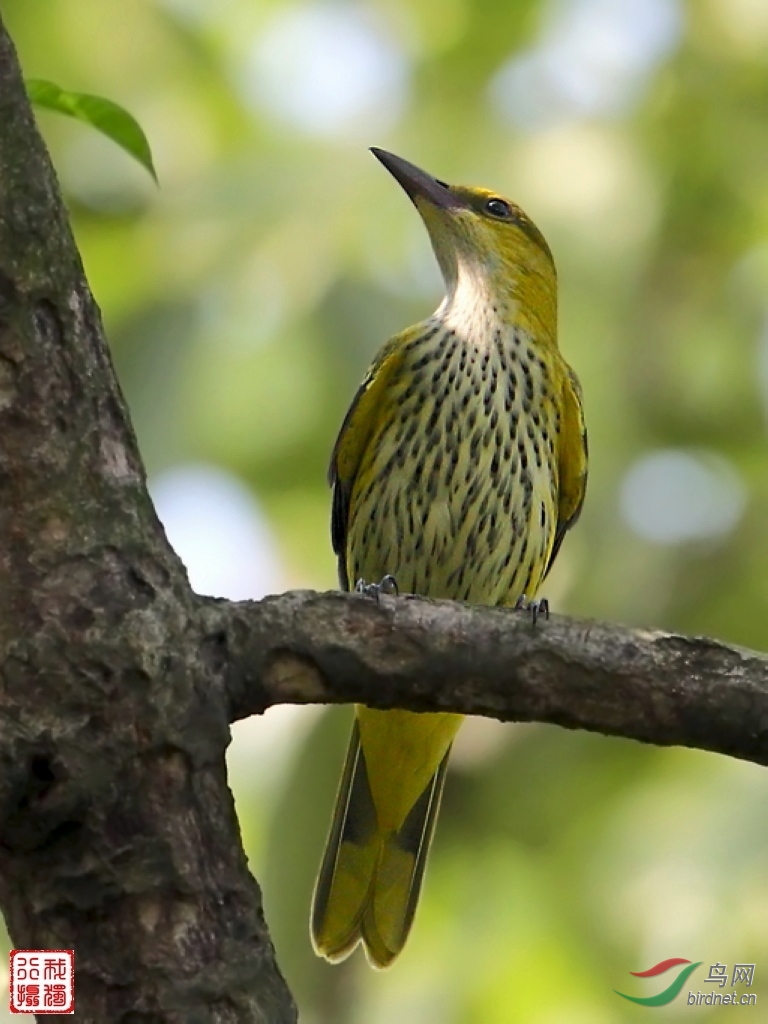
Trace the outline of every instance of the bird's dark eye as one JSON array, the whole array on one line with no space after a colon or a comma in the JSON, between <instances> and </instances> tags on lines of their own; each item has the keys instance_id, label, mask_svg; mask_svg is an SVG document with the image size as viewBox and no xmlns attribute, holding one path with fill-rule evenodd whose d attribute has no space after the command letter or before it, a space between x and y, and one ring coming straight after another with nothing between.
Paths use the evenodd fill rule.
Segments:
<instances>
[{"instance_id":1,"label":"bird's dark eye","mask_svg":"<svg viewBox=\"0 0 768 1024\"><path fill-rule=\"evenodd\" d=\"M484 207L485 211L494 217L504 219L508 219L511 215L511 210L509 206L504 200L497 198L491 198L486 202Z\"/></svg>"}]
</instances>

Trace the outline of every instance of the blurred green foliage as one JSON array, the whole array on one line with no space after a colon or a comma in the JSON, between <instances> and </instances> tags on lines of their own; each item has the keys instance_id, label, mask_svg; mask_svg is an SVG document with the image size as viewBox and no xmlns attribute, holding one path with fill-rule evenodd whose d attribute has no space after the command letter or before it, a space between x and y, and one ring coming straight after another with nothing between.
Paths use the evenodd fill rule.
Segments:
<instances>
[{"instance_id":1,"label":"blurred green foliage","mask_svg":"<svg viewBox=\"0 0 768 1024\"><path fill-rule=\"evenodd\" d=\"M337 427L366 365L383 339L429 313L442 294L425 234L408 202L364 148L383 144L445 179L493 187L517 200L544 230L561 275L561 345L583 381L591 447L590 484L582 520L567 542L545 591L558 611L711 635L750 647L765 647L768 615L768 326L768 7L763 0L407 0L328 5L189 0L47 0L5 0L4 12L27 74L114 99L134 113L150 138L161 189L98 135L41 112L39 120L51 150L151 476L196 462L218 466L244 483L264 515L279 562L279 580L253 579L254 594L269 586L334 587L325 469ZM408 949L392 971L374 975L359 956L334 969L313 958L306 927L310 895L345 746L348 715L287 709L236 727L230 767L244 835L283 967L307 1023L596 1024L644 1019L647 1010L618 999L612 989L648 995L662 987L628 976L670 956L705 961L690 985L704 991L709 963L754 963L757 1001L768 999L768 777L754 766L682 749L663 750L545 727L468 723L459 739L421 907ZM682 996L659 1014L730 1021L731 1009L687 1007Z\"/></svg>"}]
</instances>

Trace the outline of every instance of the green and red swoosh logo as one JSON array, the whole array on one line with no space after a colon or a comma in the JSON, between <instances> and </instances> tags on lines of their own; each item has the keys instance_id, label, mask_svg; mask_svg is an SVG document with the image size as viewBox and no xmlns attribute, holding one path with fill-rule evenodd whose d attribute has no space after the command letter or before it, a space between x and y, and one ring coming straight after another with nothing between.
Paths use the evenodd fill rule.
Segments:
<instances>
[{"instance_id":1,"label":"green and red swoosh logo","mask_svg":"<svg viewBox=\"0 0 768 1024\"><path fill-rule=\"evenodd\" d=\"M678 974L674 981L665 989L654 996L644 997L633 996L614 990L621 997L640 1005L654 1007L667 1005L679 994L683 986L691 974L702 962L692 963L688 960L680 958L669 958L658 963L646 971L636 972L629 972L636 977L647 978L656 977L675 967L686 965Z\"/></svg>"}]
</instances>

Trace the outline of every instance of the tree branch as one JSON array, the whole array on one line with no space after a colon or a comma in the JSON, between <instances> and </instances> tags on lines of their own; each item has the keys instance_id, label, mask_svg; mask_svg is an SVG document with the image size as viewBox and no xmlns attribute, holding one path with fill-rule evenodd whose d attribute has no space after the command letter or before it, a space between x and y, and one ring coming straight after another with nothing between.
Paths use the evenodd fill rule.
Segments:
<instances>
[{"instance_id":1,"label":"tree branch","mask_svg":"<svg viewBox=\"0 0 768 1024\"><path fill-rule=\"evenodd\" d=\"M252 603L203 602L202 613L203 642L224 673L232 721L260 711L275 703L360 702L375 707L462 712L511 721L538 721L630 738L659 745L682 744L768 765L768 657L710 640L555 616L533 626L529 616L521 612L406 597L383 597L379 603L357 595L294 592Z\"/></svg>"}]
</instances>

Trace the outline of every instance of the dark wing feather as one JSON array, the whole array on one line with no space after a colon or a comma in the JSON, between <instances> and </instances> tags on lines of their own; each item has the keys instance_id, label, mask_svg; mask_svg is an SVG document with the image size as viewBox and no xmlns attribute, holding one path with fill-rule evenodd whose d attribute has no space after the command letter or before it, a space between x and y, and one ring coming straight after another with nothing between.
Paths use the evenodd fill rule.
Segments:
<instances>
[{"instance_id":1,"label":"dark wing feather","mask_svg":"<svg viewBox=\"0 0 768 1024\"><path fill-rule=\"evenodd\" d=\"M339 584L341 589L345 591L350 590L346 562L346 535L349 512L351 485L336 479L333 485L331 521L331 534L333 549L337 556Z\"/></svg>"},{"instance_id":2,"label":"dark wing feather","mask_svg":"<svg viewBox=\"0 0 768 1024\"><path fill-rule=\"evenodd\" d=\"M554 542L545 574L549 572L559 551L566 533L575 524L582 510L586 490L588 454L587 434L584 419L581 388L578 379L572 370L567 366L562 385L561 428L558 438L558 518Z\"/></svg>"}]
</instances>

